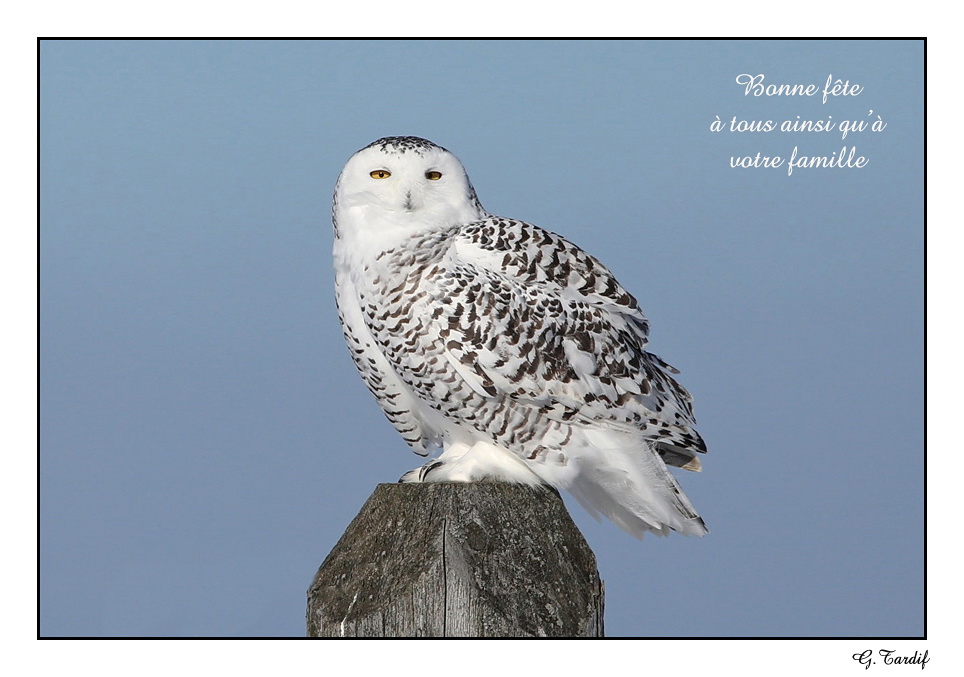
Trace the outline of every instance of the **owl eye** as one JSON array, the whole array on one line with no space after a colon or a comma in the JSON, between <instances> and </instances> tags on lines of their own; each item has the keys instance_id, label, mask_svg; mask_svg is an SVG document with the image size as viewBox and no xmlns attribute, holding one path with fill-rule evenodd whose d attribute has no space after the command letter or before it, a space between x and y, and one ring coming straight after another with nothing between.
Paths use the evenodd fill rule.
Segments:
<instances>
[{"instance_id":1,"label":"owl eye","mask_svg":"<svg viewBox=\"0 0 964 677\"><path fill-rule=\"evenodd\" d=\"M442 173L438 171L428 171L425 173L425 177L430 180L434 181L438 180L442 177Z\"/></svg>"},{"instance_id":2,"label":"owl eye","mask_svg":"<svg viewBox=\"0 0 964 677\"><path fill-rule=\"evenodd\" d=\"M391 172L384 170L375 170L370 172L370 176L375 179L383 179L387 178L391 176Z\"/></svg>"}]
</instances>

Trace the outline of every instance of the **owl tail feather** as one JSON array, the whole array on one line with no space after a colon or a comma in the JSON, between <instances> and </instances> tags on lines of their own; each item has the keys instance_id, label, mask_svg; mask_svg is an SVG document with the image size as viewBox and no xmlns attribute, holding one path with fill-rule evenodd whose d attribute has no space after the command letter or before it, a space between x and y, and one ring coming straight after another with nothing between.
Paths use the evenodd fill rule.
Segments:
<instances>
[{"instance_id":1,"label":"owl tail feather","mask_svg":"<svg viewBox=\"0 0 964 677\"><path fill-rule=\"evenodd\" d=\"M650 442L630 438L626 434L609 430L598 430L585 432L586 447L578 457L578 470L565 487L591 515L598 519L601 514L633 536L641 539L647 531L666 537L671 530L690 536L703 536L709 531L691 503Z\"/></svg>"}]
</instances>

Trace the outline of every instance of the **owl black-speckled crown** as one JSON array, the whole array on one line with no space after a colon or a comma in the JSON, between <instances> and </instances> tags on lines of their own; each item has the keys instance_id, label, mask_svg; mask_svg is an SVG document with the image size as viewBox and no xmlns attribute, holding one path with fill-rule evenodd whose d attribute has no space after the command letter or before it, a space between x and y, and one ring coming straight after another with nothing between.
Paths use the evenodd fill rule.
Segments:
<instances>
[{"instance_id":1,"label":"owl black-speckled crown","mask_svg":"<svg viewBox=\"0 0 964 677\"><path fill-rule=\"evenodd\" d=\"M431 141L419 137L411 136L393 136L380 138L364 148L379 147L382 152L395 152L403 154L410 151L420 155L423 151L430 150L446 150Z\"/></svg>"}]
</instances>

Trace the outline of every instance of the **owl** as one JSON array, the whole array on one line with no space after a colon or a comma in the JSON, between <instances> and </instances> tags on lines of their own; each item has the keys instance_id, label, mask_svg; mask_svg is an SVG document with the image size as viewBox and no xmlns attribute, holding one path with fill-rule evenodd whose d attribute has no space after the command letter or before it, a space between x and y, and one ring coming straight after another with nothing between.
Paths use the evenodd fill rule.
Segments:
<instances>
[{"instance_id":1,"label":"owl","mask_svg":"<svg viewBox=\"0 0 964 677\"><path fill-rule=\"evenodd\" d=\"M504 481L549 486L568 491L595 517L604 516L637 538L646 533L704 535L708 531L667 465L698 472L705 444L695 429L691 395L673 378L680 372L647 350L649 326L635 299L600 261L559 235L523 221L489 214L482 206L460 160L448 150L420 137L382 137L351 156L336 182L333 205L335 287L339 316L350 354L362 378L387 417L414 452L431 460L400 478L402 482Z\"/></svg>"}]
</instances>

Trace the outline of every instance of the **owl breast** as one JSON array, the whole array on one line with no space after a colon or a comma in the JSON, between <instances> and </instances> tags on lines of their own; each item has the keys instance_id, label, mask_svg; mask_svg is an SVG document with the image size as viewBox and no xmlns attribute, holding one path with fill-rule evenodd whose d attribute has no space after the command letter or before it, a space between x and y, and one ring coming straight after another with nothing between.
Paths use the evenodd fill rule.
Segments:
<instances>
[{"instance_id":1,"label":"owl breast","mask_svg":"<svg viewBox=\"0 0 964 677\"><path fill-rule=\"evenodd\" d=\"M422 454L438 446L485 441L504 446L531 460L542 459L553 447L558 449L572 436L567 426L541 416L540 408L516 402L479 383L474 353L470 352L455 360L451 350L465 346L462 333L458 332L458 346L453 345L459 323L472 322L481 351L488 340L505 337L497 334L498 328L489 326L484 312L495 318L505 317L499 306L507 302L494 290L485 288L478 280L470 281L445 265L452 237L437 233L417 238L402 248L382 252L371 264L354 269L366 271L356 286L348 272L339 273L339 301L346 337L360 372L388 418L416 451Z\"/></svg>"}]
</instances>

